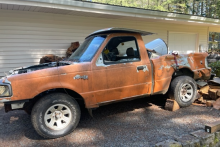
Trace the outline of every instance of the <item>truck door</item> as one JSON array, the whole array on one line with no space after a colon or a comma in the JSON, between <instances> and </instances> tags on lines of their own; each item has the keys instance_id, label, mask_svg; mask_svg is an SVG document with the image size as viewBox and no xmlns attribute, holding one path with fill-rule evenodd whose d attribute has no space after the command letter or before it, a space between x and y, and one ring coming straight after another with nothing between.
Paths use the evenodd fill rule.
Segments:
<instances>
[{"instance_id":1,"label":"truck door","mask_svg":"<svg viewBox=\"0 0 220 147\"><path fill-rule=\"evenodd\" d=\"M93 68L93 81L94 95L96 98L97 103L104 103L109 101L113 101L130 97L150 94L151 90L151 67L144 44L140 35L139 34L130 36L126 34L118 36L118 34L110 34L107 39L108 40L98 57L96 63L95 68Z\"/></svg>"}]
</instances>

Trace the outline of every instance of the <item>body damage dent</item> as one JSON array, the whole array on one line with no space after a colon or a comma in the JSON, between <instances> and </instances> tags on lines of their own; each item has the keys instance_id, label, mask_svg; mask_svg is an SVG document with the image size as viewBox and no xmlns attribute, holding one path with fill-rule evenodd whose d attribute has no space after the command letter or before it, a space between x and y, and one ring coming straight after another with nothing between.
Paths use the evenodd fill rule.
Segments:
<instances>
[{"instance_id":1,"label":"body damage dent","mask_svg":"<svg viewBox=\"0 0 220 147\"><path fill-rule=\"evenodd\" d=\"M195 54L190 54L188 55L178 55L176 60L177 60L178 65L177 66L176 64L174 59L169 61L173 62L172 63L171 65L174 69L174 70L178 69L176 67L178 66L179 68L179 69L186 68L190 70L194 75L194 77L192 77L196 80L198 79L202 79L206 80L210 78L211 74L211 69L204 67L206 66L202 63L205 63L205 59L206 55L200 56L200 57L193 55ZM198 58L197 60L193 58L196 58L194 57ZM163 66L162 64L161 69Z\"/></svg>"},{"instance_id":2,"label":"body damage dent","mask_svg":"<svg viewBox=\"0 0 220 147\"><path fill-rule=\"evenodd\" d=\"M175 76L181 76L183 75L190 76L196 80L201 79L206 80L210 78L211 74L211 69L207 67L206 66L205 62L206 62L207 53L190 53L192 54L175 55L176 59L175 60L174 55L164 55L157 58L151 59L154 65L154 77L155 83L153 87L153 93L154 93L165 90L168 88L170 81L161 81L161 79L168 78L169 76L172 80Z\"/></svg>"}]
</instances>

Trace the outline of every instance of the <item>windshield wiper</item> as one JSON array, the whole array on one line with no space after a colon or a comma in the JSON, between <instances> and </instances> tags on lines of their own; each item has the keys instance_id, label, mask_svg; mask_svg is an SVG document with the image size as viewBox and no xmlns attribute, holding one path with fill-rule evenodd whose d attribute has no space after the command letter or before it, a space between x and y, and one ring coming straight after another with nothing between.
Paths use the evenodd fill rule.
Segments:
<instances>
[{"instance_id":1,"label":"windshield wiper","mask_svg":"<svg viewBox=\"0 0 220 147\"><path fill-rule=\"evenodd\" d=\"M80 62L80 60L78 59L69 59L68 61L76 62Z\"/></svg>"}]
</instances>

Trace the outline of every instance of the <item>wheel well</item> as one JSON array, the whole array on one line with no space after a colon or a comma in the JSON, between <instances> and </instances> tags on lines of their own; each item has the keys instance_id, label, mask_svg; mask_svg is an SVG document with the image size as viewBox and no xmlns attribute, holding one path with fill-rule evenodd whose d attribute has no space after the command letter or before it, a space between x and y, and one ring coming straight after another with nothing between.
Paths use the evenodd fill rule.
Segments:
<instances>
[{"instance_id":1,"label":"wheel well","mask_svg":"<svg viewBox=\"0 0 220 147\"><path fill-rule=\"evenodd\" d=\"M81 108L85 108L85 103L83 97L76 92L72 90L64 88L57 88L55 89L51 89L43 92L34 97L34 98L29 100L29 102L25 102L24 106L24 110L29 114L31 114L31 112L32 108L37 101L44 96L51 93L57 93L55 92L63 93L67 94L74 98L78 103L80 107Z\"/></svg>"},{"instance_id":2,"label":"wheel well","mask_svg":"<svg viewBox=\"0 0 220 147\"><path fill-rule=\"evenodd\" d=\"M172 77L174 78L180 76L184 76L182 75L188 76L192 78L194 78L194 74L190 69L186 68L182 68L178 70L173 73Z\"/></svg>"}]
</instances>

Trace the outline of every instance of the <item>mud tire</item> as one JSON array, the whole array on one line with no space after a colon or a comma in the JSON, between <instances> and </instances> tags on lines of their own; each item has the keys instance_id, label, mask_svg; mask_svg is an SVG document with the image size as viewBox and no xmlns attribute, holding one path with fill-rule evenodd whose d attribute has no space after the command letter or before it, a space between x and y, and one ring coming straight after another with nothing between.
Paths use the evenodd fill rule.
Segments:
<instances>
[{"instance_id":1,"label":"mud tire","mask_svg":"<svg viewBox=\"0 0 220 147\"><path fill-rule=\"evenodd\" d=\"M181 107L185 107L189 106L195 101L197 93L197 87L196 83L194 79L188 76L181 76L177 77L172 81L168 92L170 100L171 99L176 100L176 101L179 105ZM190 96L188 92L187 96L189 95L190 98L184 97L182 96L181 92L183 88L186 85L188 85L189 89L191 88L192 90L192 92Z\"/></svg>"},{"instance_id":2,"label":"mud tire","mask_svg":"<svg viewBox=\"0 0 220 147\"><path fill-rule=\"evenodd\" d=\"M66 135L72 132L76 127L77 126L80 119L81 113L80 108L78 104L75 99L68 95L63 93L53 93L45 96L38 101L37 101L32 110L31 117L32 124L36 131L39 135L45 138L58 138ZM52 106L53 109L54 105L59 105L67 107L69 111L67 111L71 114L71 118L69 118L69 123L63 128L58 130L49 128L45 121L45 116L48 111ZM54 107L57 108L55 110L59 108Z\"/></svg>"}]
</instances>

